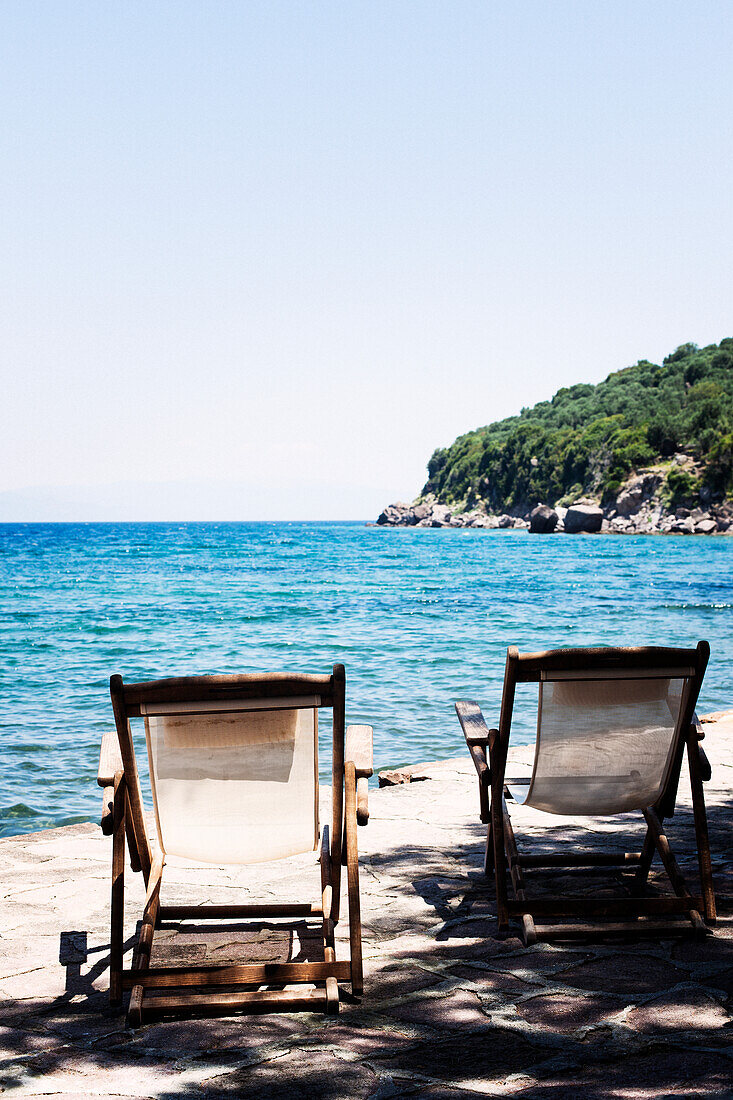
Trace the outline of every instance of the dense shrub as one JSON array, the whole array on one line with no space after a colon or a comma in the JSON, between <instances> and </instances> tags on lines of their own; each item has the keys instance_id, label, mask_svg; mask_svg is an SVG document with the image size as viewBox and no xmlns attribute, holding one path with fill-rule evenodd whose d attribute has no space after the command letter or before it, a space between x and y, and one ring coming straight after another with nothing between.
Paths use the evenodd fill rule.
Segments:
<instances>
[{"instance_id":1,"label":"dense shrub","mask_svg":"<svg viewBox=\"0 0 733 1100\"><path fill-rule=\"evenodd\" d=\"M699 491L700 485L698 480L686 470L678 468L669 470L666 485L668 505L673 508L683 505L692 504Z\"/></svg>"}]
</instances>

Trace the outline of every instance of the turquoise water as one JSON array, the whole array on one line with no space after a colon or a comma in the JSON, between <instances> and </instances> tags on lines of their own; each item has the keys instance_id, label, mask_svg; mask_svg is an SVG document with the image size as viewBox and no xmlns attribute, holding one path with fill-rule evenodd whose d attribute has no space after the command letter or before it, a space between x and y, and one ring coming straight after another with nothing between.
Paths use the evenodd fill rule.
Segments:
<instances>
[{"instance_id":1,"label":"turquoise water","mask_svg":"<svg viewBox=\"0 0 733 1100\"><path fill-rule=\"evenodd\" d=\"M447 757L465 751L453 707L455 698L478 698L490 723L498 718L506 645L526 650L578 644L694 644L702 637L711 641L712 656L699 707L701 712L733 706L733 538L530 536L526 531L496 531L368 528L357 524L64 524L0 526L0 584L2 603L0 682L0 836L98 817L101 800L95 776L100 736L112 724L107 683L112 672L131 680L177 674L267 670L328 671L336 660L347 666L347 719L374 724L375 761L378 768ZM532 739L534 716L529 705L518 713L516 733L520 741Z\"/></svg>"}]
</instances>

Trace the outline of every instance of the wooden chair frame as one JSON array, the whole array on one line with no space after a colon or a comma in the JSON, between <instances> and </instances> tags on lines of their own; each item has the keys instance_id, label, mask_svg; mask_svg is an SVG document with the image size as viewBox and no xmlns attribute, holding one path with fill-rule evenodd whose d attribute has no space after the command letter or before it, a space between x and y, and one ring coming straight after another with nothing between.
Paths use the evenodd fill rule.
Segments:
<instances>
[{"instance_id":1,"label":"wooden chair frame","mask_svg":"<svg viewBox=\"0 0 733 1100\"><path fill-rule=\"evenodd\" d=\"M248 1012L310 1010L337 1014L339 1007L339 983L350 983L354 996L363 992L357 827L368 822L368 778L372 773L372 728L366 725L345 727L345 669L338 663L330 676L273 674L190 677L124 684L120 676L111 677L110 688L116 728L103 736L97 782L104 788L102 830L112 838L110 1002L119 1005L125 991L130 991L127 1026L138 1027L144 1013L204 1010ZM189 702L240 702L253 699L284 699L320 695L320 706L333 709L332 792L332 827L322 826L320 841L321 896L310 902L283 904L205 905L164 905L160 899L165 856L148 838L129 719L142 716L144 705ZM164 919L321 918L323 960L215 966L149 967L156 926ZM123 966L125 841L132 871L142 873L146 888L146 898L137 945L129 969ZM346 868L349 926L350 959L336 960L334 934L339 912L342 862ZM306 982L316 988L301 990L269 988ZM160 995L146 997L147 991L163 991Z\"/></svg>"},{"instance_id":2,"label":"wooden chair frame","mask_svg":"<svg viewBox=\"0 0 733 1100\"><path fill-rule=\"evenodd\" d=\"M499 727L488 729L478 704L468 701L454 704L478 775L481 821L488 826L484 865L485 874L495 876L499 937L508 935L510 917L521 918L524 944L602 931L607 934L658 933L691 926L699 935L716 922L716 912L703 785L710 777L710 766L700 743L704 735L694 710L709 656L709 644L702 640L694 650L655 647L566 649L520 655L516 647L508 648ZM596 854L571 852L548 855L519 855L507 804L508 788L505 773L516 684L542 681L548 673L597 671L600 677L656 671L665 676L687 677L668 772L658 801L642 811L647 827L641 851ZM637 866L632 897L615 899L552 897L527 898L525 869L569 867ZM664 820L673 817L684 751L688 758L701 890L701 894L691 894L664 831ZM643 897L654 853L658 853L676 896ZM538 924L537 918L586 918L608 918L604 924ZM637 919L677 914L686 919L684 924ZM514 898L508 898L506 871L511 877Z\"/></svg>"}]
</instances>

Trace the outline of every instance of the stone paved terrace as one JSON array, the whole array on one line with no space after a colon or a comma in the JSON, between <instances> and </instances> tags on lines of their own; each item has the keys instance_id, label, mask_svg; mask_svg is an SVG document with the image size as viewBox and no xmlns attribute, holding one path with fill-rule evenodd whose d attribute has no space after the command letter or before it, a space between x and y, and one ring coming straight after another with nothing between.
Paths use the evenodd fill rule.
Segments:
<instances>
[{"instance_id":1,"label":"stone paved terrace","mask_svg":"<svg viewBox=\"0 0 733 1100\"><path fill-rule=\"evenodd\" d=\"M733 1095L733 1040L729 1008L733 990L732 845L733 711L706 726L714 780L706 787L721 918L713 938L540 945L525 950L518 939L495 940L491 887L481 875L483 828L478 824L476 779L468 756L421 769L424 780L371 792L371 823L360 831L366 981L362 1003L344 1003L337 1018L304 1014L174 1020L151 1023L132 1033L107 1005L108 913L110 842L95 825L79 825L0 841L3 899L0 920L0 1013L3 1051L2 1082L10 1096L239 1097L275 1098L416 1096L428 1100L458 1100L479 1095L542 1098L720 1097ZM163 900L179 899L193 887L200 902L296 893L303 867L283 863L269 876L260 868L238 871L167 868ZM238 937L231 931L202 943L191 935L168 936L173 955L224 958L235 949L256 953L265 943L262 932ZM581 822L514 809L517 834L536 845L581 836ZM685 803L669 830L685 868L694 877L691 816ZM642 829L626 820L594 822L590 841L600 849ZM127 933L131 947L141 899L140 876L128 875ZM285 932L273 950L291 949ZM307 941L297 928L293 940Z\"/></svg>"}]
</instances>

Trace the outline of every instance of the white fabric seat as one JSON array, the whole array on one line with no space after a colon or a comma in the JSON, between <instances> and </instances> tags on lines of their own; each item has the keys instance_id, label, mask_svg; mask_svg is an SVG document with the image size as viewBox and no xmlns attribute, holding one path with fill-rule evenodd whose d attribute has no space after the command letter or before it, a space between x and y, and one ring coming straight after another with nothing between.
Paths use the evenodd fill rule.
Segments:
<instances>
[{"instance_id":1,"label":"white fabric seat","mask_svg":"<svg viewBox=\"0 0 733 1100\"><path fill-rule=\"evenodd\" d=\"M622 678L570 679L540 681L535 759L530 785L523 797L518 786L519 802L550 813L576 816L620 813L653 805L663 789L672 761L685 680L662 677Z\"/></svg>"},{"instance_id":2,"label":"white fabric seat","mask_svg":"<svg viewBox=\"0 0 733 1100\"><path fill-rule=\"evenodd\" d=\"M318 728L316 707L293 709L278 708L274 709L253 709L215 713L146 714L145 723L151 781L159 843L163 853L210 863L246 864L268 861L314 850L318 843Z\"/></svg>"}]
</instances>

